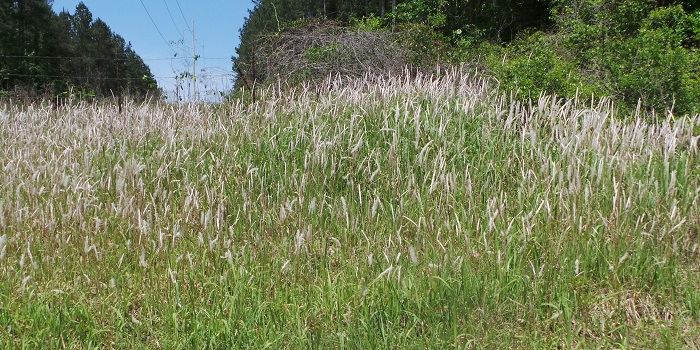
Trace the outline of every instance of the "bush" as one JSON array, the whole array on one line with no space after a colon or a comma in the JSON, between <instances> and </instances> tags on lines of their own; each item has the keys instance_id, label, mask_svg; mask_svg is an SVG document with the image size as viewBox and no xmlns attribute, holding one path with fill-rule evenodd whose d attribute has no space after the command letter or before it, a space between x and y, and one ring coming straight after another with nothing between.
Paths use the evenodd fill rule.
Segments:
<instances>
[{"instance_id":1,"label":"bush","mask_svg":"<svg viewBox=\"0 0 700 350\"><path fill-rule=\"evenodd\" d=\"M398 26L398 39L406 51L406 62L413 68L417 70L429 70L437 64L445 60L449 49L447 39L440 33L434 30L430 26L419 23L405 23Z\"/></svg>"},{"instance_id":2,"label":"bush","mask_svg":"<svg viewBox=\"0 0 700 350\"><path fill-rule=\"evenodd\" d=\"M294 26L290 26L277 33L261 37L253 55L259 59L249 60L246 65L241 65L240 72L245 80L263 84L280 81L293 85L306 82L312 83L325 79L330 75L336 74L359 77L369 72L379 75L397 73L403 70L406 64L406 51L397 42L394 36L388 31L343 27L332 21L303 21ZM362 26L373 25L364 20Z\"/></svg>"},{"instance_id":3,"label":"bush","mask_svg":"<svg viewBox=\"0 0 700 350\"><path fill-rule=\"evenodd\" d=\"M652 10L636 35L622 42L618 51L619 55L609 66L615 74L617 88L626 102L631 103L639 100L648 108L659 110L669 109L679 113L690 113L698 108L700 93L698 86L698 52L682 47L686 38L683 28L685 13L680 6Z\"/></svg>"},{"instance_id":4,"label":"bush","mask_svg":"<svg viewBox=\"0 0 700 350\"><path fill-rule=\"evenodd\" d=\"M517 92L520 97L525 99L535 97L544 92L570 97L578 93L583 96L612 97L618 101L623 109L634 110L640 103L644 110L661 112L669 110L676 114L696 113L700 106L700 52L695 44L700 37L700 14L688 15L681 6L661 7L649 11L647 2L615 6L605 3L610 9L610 13L596 13L594 9L582 6L590 2L579 0L577 8L568 7L558 12L560 29L554 34L536 33L524 36L501 49L490 49L485 61L490 71L500 82L504 90ZM636 14L643 13L644 20L634 23L622 20L631 13Z\"/></svg>"},{"instance_id":5,"label":"bush","mask_svg":"<svg viewBox=\"0 0 700 350\"><path fill-rule=\"evenodd\" d=\"M590 79L581 72L573 60L571 60L562 53L562 48L558 43L559 37L539 32L515 41L499 50L492 50L486 59L486 64L490 72L500 83L501 88L507 91L516 92L521 99L537 98L541 93L548 93L566 97L573 97L577 94L587 96L592 94L599 95L604 94L604 89L597 85L595 79Z\"/></svg>"}]
</instances>

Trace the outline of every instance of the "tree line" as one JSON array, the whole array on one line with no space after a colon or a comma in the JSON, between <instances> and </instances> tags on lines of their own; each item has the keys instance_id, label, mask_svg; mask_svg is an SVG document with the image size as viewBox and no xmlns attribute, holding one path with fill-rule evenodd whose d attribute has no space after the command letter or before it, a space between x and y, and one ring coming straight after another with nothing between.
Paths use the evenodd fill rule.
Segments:
<instances>
[{"instance_id":1,"label":"tree line","mask_svg":"<svg viewBox=\"0 0 700 350\"><path fill-rule=\"evenodd\" d=\"M513 92L521 99L537 97L541 93L553 93L563 97L585 96L610 97L620 102L621 108L692 113L700 111L700 0L694 0L338 0L256 0L240 32L240 44L233 59L233 67L238 73L236 86L241 87L270 80L270 76L261 75L261 53L272 51L289 41L292 35L314 35L319 38L318 23L332 21L334 30L339 25L355 31L390 33L396 45L386 45L371 50L406 50L400 55L381 54L376 57L393 57L418 69L427 69L443 64L468 64L493 77L504 91ZM309 64L324 58L339 62L350 61L345 56L349 50L342 43L316 40L296 40L311 44L302 50L297 49L300 59L286 60L297 65L302 58ZM280 72L293 69L282 65L271 71ZM337 67L328 64L315 66ZM303 72L301 79L310 76Z\"/></svg>"},{"instance_id":2,"label":"tree line","mask_svg":"<svg viewBox=\"0 0 700 350\"><path fill-rule=\"evenodd\" d=\"M87 6L81 2L72 14L65 10L57 14L52 10L52 0L0 0L0 96L53 98L64 97L100 98L126 94L139 98L159 92L155 79L148 67L125 39L113 32L103 20L94 18Z\"/></svg>"},{"instance_id":3,"label":"tree line","mask_svg":"<svg viewBox=\"0 0 700 350\"><path fill-rule=\"evenodd\" d=\"M252 67L257 49L262 44L260 38L307 21L317 19L336 22L346 26L363 22L370 22L375 29L390 28L394 31L402 31L406 33L416 33L412 39L411 45L441 45L447 38L451 38L457 33L472 36L472 39L495 41L510 41L520 32L528 28L545 28L551 24L548 8L551 0L478 0L474 1L458 0L253 0L254 6L240 31L241 41L234 58L234 68L243 77L241 66ZM433 51L433 47L425 47L418 50Z\"/></svg>"}]
</instances>

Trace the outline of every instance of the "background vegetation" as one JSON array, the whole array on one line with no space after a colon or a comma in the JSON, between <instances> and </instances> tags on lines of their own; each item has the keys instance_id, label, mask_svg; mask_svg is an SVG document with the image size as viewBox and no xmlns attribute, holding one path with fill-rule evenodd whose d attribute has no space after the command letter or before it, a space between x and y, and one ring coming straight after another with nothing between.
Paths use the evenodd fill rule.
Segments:
<instances>
[{"instance_id":1,"label":"background vegetation","mask_svg":"<svg viewBox=\"0 0 700 350\"><path fill-rule=\"evenodd\" d=\"M131 95L135 98L142 98L149 94L158 94L156 82L148 67L123 38L113 32L105 22L94 18L88 8L81 2L72 14L65 11L58 14L53 13L49 0L0 0L0 96L21 97L72 97L76 98L107 97L122 94Z\"/></svg>"},{"instance_id":2,"label":"background vegetation","mask_svg":"<svg viewBox=\"0 0 700 350\"><path fill-rule=\"evenodd\" d=\"M319 35L306 27L310 20L331 20L356 30L381 35L389 31L397 45L375 46L374 51L395 51L397 46L404 50L396 57L383 53L371 57L367 64L376 75L386 71L387 59L398 65L409 64L413 71L434 70L436 66L467 63L498 80L503 91L516 93L523 100L536 99L542 92L567 97L584 96L611 97L625 111L671 111L678 114L693 113L700 105L700 3L696 1L604 0L547 1L543 0L518 1L396 0L359 1L347 0L302 1L288 0L259 0L241 31L241 41L233 67L239 72L238 86L268 83L277 79L260 68L261 52L280 35L291 36ZM305 41L307 45L296 50L323 51L327 61L344 62L351 56L335 43ZM280 69L294 71L297 66L315 62L280 62ZM324 73L340 73L333 69ZM320 73L315 79L324 79Z\"/></svg>"}]
</instances>

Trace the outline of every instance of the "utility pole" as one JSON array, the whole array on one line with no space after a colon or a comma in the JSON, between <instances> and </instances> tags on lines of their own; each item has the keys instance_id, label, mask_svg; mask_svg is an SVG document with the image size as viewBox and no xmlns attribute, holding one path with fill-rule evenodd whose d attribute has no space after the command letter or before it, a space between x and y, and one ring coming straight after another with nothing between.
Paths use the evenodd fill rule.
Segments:
<instances>
[{"instance_id":1,"label":"utility pole","mask_svg":"<svg viewBox=\"0 0 700 350\"><path fill-rule=\"evenodd\" d=\"M391 30L393 34L395 31L395 26L396 22L395 20L396 16L394 15L392 17L392 28ZM394 14L396 13L396 0L392 0L392 9L391 7L392 14Z\"/></svg>"},{"instance_id":2,"label":"utility pole","mask_svg":"<svg viewBox=\"0 0 700 350\"><path fill-rule=\"evenodd\" d=\"M175 90L175 99L178 104L180 103L180 97L179 93L181 84L181 77L178 75L176 75L175 78L176 83Z\"/></svg>"},{"instance_id":3,"label":"utility pole","mask_svg":"<svg viewBox=\"0 0 700 350\"><path fill-rule=\"evenodd\" d=\"M196 55L195 36L195 32L194 19L192 22L192 84L193 98L193 102L196 103L197 101L197 95L196 74L196 62L197 58Z\"/></svg>"}]
</instances>

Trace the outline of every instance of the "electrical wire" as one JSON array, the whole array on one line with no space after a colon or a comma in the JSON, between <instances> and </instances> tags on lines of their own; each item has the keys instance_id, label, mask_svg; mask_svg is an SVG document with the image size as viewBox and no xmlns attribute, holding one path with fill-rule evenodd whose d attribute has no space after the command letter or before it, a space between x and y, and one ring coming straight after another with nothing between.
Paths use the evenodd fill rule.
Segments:
<instances>
[{"instance_id":1,"label":"electrical wire","mask_svg":"<svg viewBox=\"0 0 700 350\"><path fill-rule=\"evenodd\" d=\"M190 32L191 30L192 32L191 26L190 28L189 23L184 14L178 0L175 0L181 14L184 21L186 25Z\"/></svg>"},{"instance_id":2,"label":"electrical wire","mask_svg":"<svg viewBox=\"0 0 700 350\"><path fill-rule=\"evenodd\" d=\"M182 33L182 32L177 25L172 15L168 5L167 0L163 0L166 7L166 9L171 20L173 24L178 32L178 33Z\"/></svg>"},{"instance_id":3,"label":"electrical wire","mask_svg":"<svg viewBox=\"0 0 700 350\"><path fill-rule=\"evenodd\" d=\"M96 60L119 61L124 61L128 59L124 58L116 58L96 57L74 56L39 56L5 55L0 55L0 59L11 58L45 59L57 59L62 60L83 59ZM173 60L173 57L168 57L166 58L141 58L142 62L143 61ZM215 60L230 60L230 57L205 57L201 56L197 58ZM179 58L187 59L191 59L191 56L180 56Z\"/></svg>"},{"instance_id":4,"label":"electrical wire","mask_svg":"<svg viewBox=\"0 0 700 350\"><path fill-rule=\"evenodd\" d=\"M122 77L118 78L112 77L106 77L84 76L53 75L33 74L23 74L7 73L5 74L0 74L0 76L7 77L22 77L45 78L52 78L75 79L85 79L108 80L141 80L144 78L137 78L139 77L132 78ZM235 73L222 73L218 74L207 74L201 78L213 78L220 77L235 76ZM172 76L154 76L153 79L172 79Z\"/></svg>"},{"instance_id":5,"label":"electrical wire","mask_svg":"<svg viewBox=\"0 0 700 350\"><path fill-rule=\"evenodd\" d=\"M170 50L173 54L177 54L170 44L164 36L156 24L150 13L143 2L143 0L139 0L151 21L154 26L159 34Z\"/></svg>"},{"instance_id":6,"label":"electrical wire","mask_svg":"<svg viewBox=\"0 0 700 350\"><path fill-rule=\"evenodd\" d=\"M127 61L127 58L118 58L98 57L76 56L32 56L10 55L0 55L0 59L55 59L62 60L85 59L99 61ZM141 58L142 61L171 60L173 60L172 56L167 58Z\"/></svg>"},{"instance_id":7,"label":"electrical wire","mask_svg":"<svg viewBox=\"0 0 700 350\"><path fill-rule=\"evenodd\" d=\"M77 76L55 75L43 75L39 74L35 75L29 74L19 74L9 73L7 74L2 74L2 76L11 77L21 77L44 78L49 78L54 79L52 78L73 79L84 79L107 80L129 80L133 81L136 80L141 80L144 78L132 78L122 77L118 78L112 77L99 77L99 78L92 76ZM171 77L152 77L155 79L165 79Z\"/></svg>"}]
</instances>

